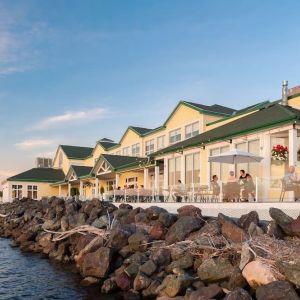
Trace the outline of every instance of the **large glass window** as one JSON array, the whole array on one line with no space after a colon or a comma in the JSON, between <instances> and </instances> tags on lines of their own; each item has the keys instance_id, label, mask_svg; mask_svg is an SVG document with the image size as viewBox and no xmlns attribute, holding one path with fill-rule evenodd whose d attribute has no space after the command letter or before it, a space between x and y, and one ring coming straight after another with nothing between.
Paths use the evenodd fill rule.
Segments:
<instances>
[{"instance_id":1,"label":"large glass window","mask_svg":"<svg viewBox=\"0 0 300 300\"><path fill-rule=\"evenodd\" d=\"M21 199L22 197L22 187L24 186L20 185L12 185L12 198L15 199Z\"/></svg>"},{"instance_id":2,"label":"large glass window","mask_svg":"<svg viewBox=\"0 0 300 300\"><path fill-rule=\"evenodd\" d=\"M161 149L165 147L164 142L164 136L161 136L157 138L157 150Z\"/></svg>"},{"instance_id":3,"label":"large glass window","mask_svg":"<svg viewBox=\"0 0 300 300\"><path fill-rule=\"evenodd\" d=\"M195 154L190 154L185 156L185 183L188 184L193 184L191 183L198 184L200 181L200 154L198 153L193 153Z\"/></svg>"},{"instance_id":4,"label":"large glass window","mask_svg":"<svg viewBox=\"0 0 300 300\"><path fill-rule=\"evenodd\" d=\"M140 144L138 143L133 145L132 146L132 156L140 156Z\"/></svg>"},{"instance_id":5,"label":"large glass window","mask_svg":"<svg viewBox=\"0 0 300 300\"><path fill-rule=\"evenodd\" d=\"M177 130L173 130L169 132L169 143L172 144L176 143L177 142L181 141L181 129L175 129Z\"/></svg>"},{"instance_id":6,"label":"large glass window","mask_svg":"<svg viewBox=\"0 0 300 300\"><path fill-rule=\"evenodd\" d=\"M150 140L145 142L145 155L148 155L154 152L154 139L152 139Z\"/></svg>"},{"instance_id":7,"label":"large glass window","mask_svg":"<svg viewBox=\"0 0 300 300\"><path fill-rule=\"evenodd\" d=\"M168 177L169 185L177 185L179 179L180 180L181 178L181 159L180 157L176 157L168 160Z\"/></svg>"},{"instance_id":8,"label":"large glass window","mask_svg":"<svg viewBox=\"0 0 300 300\"><path fill-rule=\"evenodd\" d=\"M136 188L138 185L138 177L128 177L125 179L127 188Z\"/></svg>"},{"instance_id":9,"label":"large glass window","mask_svg":"<svg viewBox=\"0 0 300 300\"><path fill-rule=\"evenodd\" d=\"M37 197L37 191L38 189L36 185L28 185L27 188L27 197L31 199L35 199L36 201Z\"/></svg>"},{"instance_id":10,"label":"large glass window","mask_svg":"<svg viewBox=\"0 0 300 300\"><path fill-rule=\"evenodd\" d=\"M185 127L185 138L187 139L199 134L199 122L195 122L195 123L190 124Z\"/></svg>"},{"instance_id":11,"label":"large glass window","mask_svg":"<svg viewBox=\"0 0 300 300\"><path fill-rule=\"evenodd\" d=\"M129 147L127 147L123 148L123 152L122 150L124 156L129 156Z\"/></svg>"},{"instance_id":12,"label":"large glass window","mask_svg":"<svg viewBox=\"0 0 300 300\"><path fill-rule=\"evenodd\" d=\"M229 174L229 169L230 165L229 164L221 163L210 163L210 180L214 174L218 176L220 180L225 181L226 181L227 178ZM224 153L229 151L229 146L225 146L223 147L212 149L210 150L210 154L211 156L218 155L221 153Z\"/></svg>"}]
</instances>

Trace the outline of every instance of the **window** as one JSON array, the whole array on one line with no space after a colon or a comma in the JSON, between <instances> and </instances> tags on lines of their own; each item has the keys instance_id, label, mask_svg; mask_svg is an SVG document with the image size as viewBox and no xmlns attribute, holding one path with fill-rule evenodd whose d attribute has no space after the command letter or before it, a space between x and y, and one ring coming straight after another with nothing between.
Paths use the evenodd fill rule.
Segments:
<instances>
[{"instance_id":1,"label":"window","mask_svg":"<svg viewBox=\"0 0 300 300\"><path fill-rule=\"evenodd\" d=\"M125 147L124 149L123 147L123 154L124 156L128 156L129 154L129 147Z\"/></svg>"},{"instance_id":2,"label":"window","mask_svg":"<svg viewBox=\"0 0 300 300\"><path fill-rule=\"evenodd\" d=\"M200 183L200 154L198 153L193 153L195 154L190 154L185 156L185 181L186 184L196 184Z\"/></svg>"},{"instance_id":3,"label":"window","mask_svg":"<svg viewBox=\"0 0 300 300\"><path fill-rule=\"evenodd\" d=\"M115 186L115 181L113 180L108 180L110 181L106 181L106 191L108 192L113 190Z\"/></svg>"},{"instance_id":4,"label":"window","mask_svg":"<svg viewBox=\"0 0 300 300\"><path fill-rule=\"evenodd\" d=\"M28 185L27 188L27 197L31 199L35 199L36 201L37 197L37 186L35 185Z\"/></svg>"},{"instance_id":5,"label":"window","mask_svg":"<svg viewBox=\"0 0 300 300\"><path fill-rule=\"evenodd\" d=\"M181 178L181 157L177 157L168 160L168 177L169 185L173 185L173 186L178 184L178 180L182 179Z\"/></svg>"},{"instance_id":6,"label":"window","mask_svg":"<svg viewBox=\"0 0 300 300\"><path fill-rule=\"evenodd\" d=\"M134 187L138 186L138 177L127 177L125 180L127 188L136 188Z\"/></svg>"},{"instance_id":7,"label":"window","mask_svg":"<svg viewBox=\"0 0 300 300\"><path fill-rule=\"evenodd\" d=\"M145 142L145 155L146 155L150 154L154 152L154 139L152 139L150 140Z\"/></svg>"},{"instance_id":8,"label":"window","mask_svg":"<svg viewBox=\"0 0 300 300\"><path fill-rule=\"evenodd\" d=\"M175 129L177 130L173 130L169 132L169 143L172 144L173 144L180 141L181 139L181 129Z\"/></svg>"},{"instance_id":9,"label":"window","mask_svg":"<svg viewBox=\"0 0 300 300\"><path fill-rule=\"evenodd\" d=\"M21 199L22 197L22 185L12 185L12 198L15 199Z\"/></svg>"},{"instance_id":10,"label":"window","mask_svg":"<svg viewBox=\"0 0 300 300\"><path fill-rule=\"evenodd\" d=\"M59 154L59 168L62 168L63 162L63 154L61 151Z\"/></svg>"},{"instance_id":11,"label":"window","mask_svg":"<svg viewBox=\"0 0 300 300\"><path fill-rule=\"evenodd\" d=\"M157 150L161 149L165 147L164 142L164 137L166 136L161 136L157 138Z\"/></svg>"},{"instance_id":12,"label":"window","mask_svg":"<svg viewBox=\"0 0 300 300\"><path fill-rule=\"evenodd\" d=\"M248 152L256 155L260 155L259 140L257 139L255 140L253 140L237 144L236 147L239 150ZM259 167L259 163L242 163L236 165L236 176L239 177L239 172L242 168L243 169L248 173L251 174L252 178L258 176Z\"/></svg>"},{"instance_id":13,"label":"window","mask_svg":"<svg viewBox=\"0 0 300 300\"><path fill-rule=\"evenodd\" d=\"M199 122L195 122L195 123L190 124L185 127L185 138L187 139L199 134Z\"/></svg>"},{"instance_id":14,"label":"window","mask_svg":"<svg viewBox=\"0 0 300 300\"><path fill-rule=\"evenodd\" d=\"M140 156L140 144L138 143L133 145L132 146L132 156Z\"/></svg>"},{"instance_id":15,"label":"window","mask_svg":"<svg viewBox=\"0 0 300 300\"><path fill-rule=\"evenodd\" d=\"M227 178L229 174L229 171L230 165L225 163L210 163L210 179L211 179L213 175L217 175L221 181L226 181ZM224 153L229 151L229 146L223 146L223 147L212 149L210 150L210 154L211 156L218 155L221 153Z\"/></svg>"}]
</instances>

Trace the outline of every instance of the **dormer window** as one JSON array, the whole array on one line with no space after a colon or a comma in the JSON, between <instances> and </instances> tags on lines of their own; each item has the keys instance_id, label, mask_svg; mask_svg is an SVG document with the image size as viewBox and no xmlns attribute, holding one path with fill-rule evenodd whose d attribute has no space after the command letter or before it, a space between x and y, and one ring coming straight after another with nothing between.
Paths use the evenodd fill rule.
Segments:
<instances>
[{"instance_id":1,"label":"dormer window","mask_svg":"<svg viewBox=\"0 0 300 300\"><path fill-rule=\"evenodd\" d=\"M190 138L199 134L199 122L195 122L186 126L185 127L185 137L186 139Z\"/></svg>"},{"instance_id":2,"label":"dormer window","mask_svg":"<svg viewBox=\"0 0 300 300\"><path fill-rule=\"evenodd\" d=\"M173 130L169 132L169 143L172 144L176 143L177 142L181 141L181 129L179 128L180 129Z\"/></svg>"}]
</instances>

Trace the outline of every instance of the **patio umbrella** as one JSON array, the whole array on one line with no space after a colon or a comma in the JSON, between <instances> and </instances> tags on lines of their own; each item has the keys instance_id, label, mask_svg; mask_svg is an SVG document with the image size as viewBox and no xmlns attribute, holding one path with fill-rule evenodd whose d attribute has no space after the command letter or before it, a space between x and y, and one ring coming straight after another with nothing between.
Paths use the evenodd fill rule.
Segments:
<instances>
[{"instance_id":1,"label":"patio umbrella","mask_svg":"<svg viewBox=\"0 0 300 300\"><path fill-rule=\"evenodd\" d=\"M211 162L215 162L231 164L246 163L259 162L264 158L254 154L236 149L234 149L234 150L227 152L222 153L218 155L213 156L209 156L208 161Z\"/></svg>"}]
</instances>

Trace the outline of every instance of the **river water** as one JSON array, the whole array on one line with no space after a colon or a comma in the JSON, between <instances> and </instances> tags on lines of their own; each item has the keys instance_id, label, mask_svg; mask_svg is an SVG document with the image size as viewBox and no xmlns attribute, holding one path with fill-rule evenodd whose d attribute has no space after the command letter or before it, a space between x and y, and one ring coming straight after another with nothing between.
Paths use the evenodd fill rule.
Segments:
<instances>
[{"instance_id":1,"label":"river water","mask_svg":"<svg viewBox=\"0 0 300 300\"><path fill-rule=\"evenodd\" d=\"M74 267L62 264L55 263L47 259L41 257L41 255L21 252L18 248L10 248L10 240L0 238L0 300L12 299L16 300L23 299L35 300L46 299L66 299L103 300L114 299L101 295L99 288L89 288L80 286L81 277L75 272Z\"/></svg>"}]
</instances>

